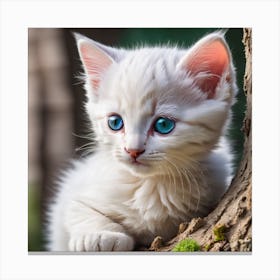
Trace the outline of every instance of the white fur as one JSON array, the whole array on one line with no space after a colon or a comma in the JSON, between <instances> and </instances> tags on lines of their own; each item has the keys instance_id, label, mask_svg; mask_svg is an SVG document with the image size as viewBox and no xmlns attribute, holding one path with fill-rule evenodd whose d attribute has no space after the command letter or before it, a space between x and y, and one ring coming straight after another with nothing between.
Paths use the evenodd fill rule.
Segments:
<instances>
[{"instance_id":1,"label":"white fur","mask_svg":"<svg viewBox=\"0 0 280 280\"><path fill-rule=\"evenodd\" d=\"M188 221L193 217L207 215L223 195L231 179L232 173L231 165L232 157L228 143L224 136L230 117L230 110L236 90L234 69L231 63L221 78L213 98L208 99L206 95L196 84L196 78L182 68L185 58L207 40L221 40L227 47L222 34L215 33L205 37L192 48L188 50L162 47L152 48L141 48L133 50L119 50L107 47L80 36L77 39L82 61L81 45L85 43L99 49L112 59L111 65L98 73L101 79L97 90L91 86L91 76L87 74L85 85L88 97L86 107L98 143L94 154L83 160L74 163L62 178L55 198L49 209L49 224L48 228L49 250L56 251L124 251L133 250L134 246L143 245L148 246L155 236L160 235L166 240L175 235L181 222ZM163 115L175 119L176 127L169 135L148 132L156 118ZM108 126L107 119L110 113L117 113L123 117L126 132L112 132ZM129 155L123 148L146 149L137 159L141 164L133 164ZM232 78L229 82L224 78L228 75ZM199 73L203 76L210 73Z\"/></svg>"}]
</instances>

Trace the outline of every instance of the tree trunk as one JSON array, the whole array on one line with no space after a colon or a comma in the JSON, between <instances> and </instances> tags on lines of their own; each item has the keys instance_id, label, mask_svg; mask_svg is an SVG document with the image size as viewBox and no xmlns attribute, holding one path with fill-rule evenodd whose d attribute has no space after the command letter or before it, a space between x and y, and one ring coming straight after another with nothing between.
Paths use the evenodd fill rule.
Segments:
<instances>
[{"instance_id":1,"label":"tree trunk","mask_svg":"<svg viewBox=\"0 0 280 280\"><path fill-rule=\"evenodd\" d=\"M186 238L190 238L194 240L199 244L202 251L252 251L252 208L251 201L252 189L251 180L252 166L251 155L252 151L251 140L251 100L252 96L251 73L251 53L252 49L251 42L251 29L245 28L243 32L243 41L245 48L246 62L246 66L244 78L244 91L247 98L247 108L243 126L243 131L245 135L244 150L243 158L238 171L229 189L214 211L210 213L207 217L201 218L194 218L188 223L181 224L178 230L178 235L167 243L163 244L160 237L155 238L149 250L154 251L172 251L175 245Z\"/></svg>"}]
</instances>

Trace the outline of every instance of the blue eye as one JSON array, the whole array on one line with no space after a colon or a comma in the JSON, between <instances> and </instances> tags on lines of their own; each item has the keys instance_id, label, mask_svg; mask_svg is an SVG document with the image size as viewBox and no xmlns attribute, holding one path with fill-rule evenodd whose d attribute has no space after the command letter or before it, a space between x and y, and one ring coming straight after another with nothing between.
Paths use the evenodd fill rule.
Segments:
<instances>
[{"instance_id":1,"label":"blue eye","mask_svg":"<svg viewBox=\"0 0 280 280\"><path fill-rule=\"evenodd\" d=\"M113 131L117 131L122 129L124 124L123 125L123 121L122 118L118 115L113 115L108 118L108 125Z\"/></svg>"},{"instance_id":2,"label":"blue eye","mask_svg":"<svg viewBox=\"0 0 280 280\"><path fill-rule=\"evenodd\" d=\"M159 118L158 118L154 125L154 130L159 133L162 134L167 134L171 132L174 129L175 125L175 121L172 120L168 118L161 117Z\"/></svg>"}]
</instances>

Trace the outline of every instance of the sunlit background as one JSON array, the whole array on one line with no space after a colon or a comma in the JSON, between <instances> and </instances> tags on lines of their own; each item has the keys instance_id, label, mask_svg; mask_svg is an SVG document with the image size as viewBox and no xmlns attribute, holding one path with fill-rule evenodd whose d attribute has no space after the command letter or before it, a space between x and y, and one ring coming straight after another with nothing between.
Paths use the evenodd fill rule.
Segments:
<instances>
[{"instance_id":1,"label":"sunlit background","mask_svg":"<svg viewBox=\"0 0 280 280\"><path fill-rule=\"evenodd\" d=\"M89 141L83 137L88 133L87 121L83 108L85 97L84 91L77 77L82 71L72 31L80 33L104 44L117 47L128 47L146 43L150 45L168 43L174 43L183 47L188 47L204 35L218 29L215 28L162 28L158 29L150 28L74 29L52 29L30 28L28 35L28 45L29 49L28 56L28 150L29 159L28 166L28 187L29 193L28 210L28 251L45 251L44 228L45 218L44 214L48 200L53 194L52 187L60 171L67 166L67 162L71 159L86 156L83 148ZM235 165L238 166L242 154L243 142L242 125L245 109L245 98L243 92L243 78L245 63L244 50L242 42L243 31L240 27L227 30L226 37L231 49L235 66L237 70L237 77L239 88L238 100L234 107L233 124L229 135L236 157Z\"/></svg>"}]
</instances>

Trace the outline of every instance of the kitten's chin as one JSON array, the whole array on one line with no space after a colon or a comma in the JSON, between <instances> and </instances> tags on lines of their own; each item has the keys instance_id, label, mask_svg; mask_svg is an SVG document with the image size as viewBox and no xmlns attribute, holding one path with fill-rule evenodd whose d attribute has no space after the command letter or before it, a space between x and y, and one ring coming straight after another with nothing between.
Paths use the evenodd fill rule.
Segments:
<instances>
[{"instance_id":1,"label":"kitten's chin","mask_svg":"<svg viewBox=\"0 0 280 280\"><path fill-rule=\"evenodd\" d=\"M145 164L140 162L121 162L122 165L132 174L138 177L148 177L154 175L155 175L155 170L152 165Z\"/></svg>"}]
</instances>

